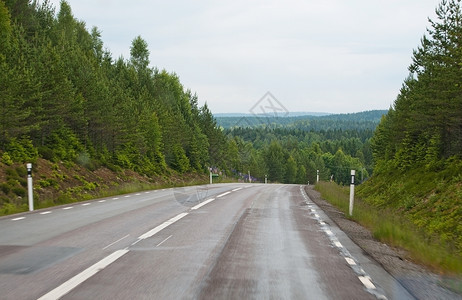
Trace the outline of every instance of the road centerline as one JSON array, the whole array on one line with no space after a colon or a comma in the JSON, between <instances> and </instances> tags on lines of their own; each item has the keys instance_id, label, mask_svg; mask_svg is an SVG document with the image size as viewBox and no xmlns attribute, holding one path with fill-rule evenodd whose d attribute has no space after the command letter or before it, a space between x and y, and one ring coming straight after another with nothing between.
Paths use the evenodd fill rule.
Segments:
<instances>
[{"instance_id":1,"label":"road centerline","mask_svg":"<svg viewBox=\"0 0 462 300\"><path fill-rule=\"evenodd\" d=\"M137 238L141 240L143 239L146 239L153 236L154 235L167 227L181 219L187 215L189 214L187 213L182 213L166 221L160 225L154 228Z\"/></svg>"},{"instance_id":2,"label":"road centerline","mask_svg":"<svg viewBox=\"0 0 462 300\"><path fill-rule=\"evenodd\" d=\"M216 197L216 198L220 198L231 193L230 191L223 193L217 196Z\"/></svg>"},{"instance_id":3,"label":"road centerline","mask_svg":"<svg viewBox=\"0 0 462 300\"><path fill-rule=\"evenodd\" d=\"M191 208L191 210L196 210L205 205L215 200L215 198L212 198L207 200L203 202L202 202Z\"/></svg>"}]
</instances>

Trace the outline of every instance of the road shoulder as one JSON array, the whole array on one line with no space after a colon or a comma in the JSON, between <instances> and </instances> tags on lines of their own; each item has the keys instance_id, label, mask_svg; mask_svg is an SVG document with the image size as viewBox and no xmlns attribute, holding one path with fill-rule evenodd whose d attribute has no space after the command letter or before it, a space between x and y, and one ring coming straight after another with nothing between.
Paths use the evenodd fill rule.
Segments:
<instances>
[{"instance_id":1,"label":"road shoulder","mask_svg":"<svg viewBox=\"0 0 462 300\"><path fill-rule=\"evenodd\" d=\"M440 284L443 278L406 259L406 253L404 250L393 248L374 239L370 231L357 223L346 218L343 213L321 198L320 193L314 190L312 186L306 186L305 191L311 200L318 205L331 220L357 245L362 249L365 254L377 262L388 272L411 294L418 299L462 299L462 296L442 287Z\"/></svg>"}]
</instances>

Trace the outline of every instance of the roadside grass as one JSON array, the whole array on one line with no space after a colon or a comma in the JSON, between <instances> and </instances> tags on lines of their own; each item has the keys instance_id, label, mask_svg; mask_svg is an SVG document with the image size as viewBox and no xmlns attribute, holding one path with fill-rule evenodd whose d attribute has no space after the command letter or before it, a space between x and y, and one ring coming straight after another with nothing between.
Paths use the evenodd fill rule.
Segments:
<instances>
[{"instance_id":1,"label":"roadside grass","mask_svg":"<svg viewBox=\"0 0 462 300\"><path fill-rule=\"evenodd\" d=\"M315 189L321 193L322 197L343 212L347 218L355 221L369 229L373 234L374 238L384 243L404 249L408 252L408 259L424 265L436 272L446 274L462 274L462 257L454 252L443 243L437 241L435 237L426 235L409 221L400 211L374 207L355 196L353 214L353 216L349 216L349 187L340 186L334 183L326 182L320 182L316 184Z\"/></svg>"},{"instance_id":2,"label":"roadside grass","mask_svg":"<svg viewBox=\"0 0 462 300\"><path fill-rule=\"evenodd\" d=\"M102 187L99 191L94 191L94 193L86 193L83 191L79 191L78 193L65 191L56 199L40 199L34 192L34 209L41 209L55 206L96 199L138 192L142 191L163 189L168 188L190 186L201 185L209 183L202 178L198 178L189 181L157 183L133 182L114 185L110 187L106 186ZM28 205L26 204L18 205L8 203L4 204L0 210L0 216L9 215L28 211ZM71 190L75 191L75 187Z\"/></svg>"}]
</instances>

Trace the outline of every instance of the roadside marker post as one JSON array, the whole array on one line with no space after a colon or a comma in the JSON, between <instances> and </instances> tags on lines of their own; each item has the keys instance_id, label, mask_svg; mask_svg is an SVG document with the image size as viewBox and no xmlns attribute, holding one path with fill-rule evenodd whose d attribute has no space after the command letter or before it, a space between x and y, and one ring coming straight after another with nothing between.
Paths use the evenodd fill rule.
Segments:
<instances>
[{"instance_id":1,"label":"roadside marker post","mask_svg":"<svg viewBox=\"0 0 462 300\"><path fill-rule=\"evenodd\" d=\"M212 177L212 171L210 171L210 184L214 183L213 182Z\"/></svg>"},{"instance_id":2,"label":"roadside marker post","mask_svg":"<svg viewBox=\"0 0 462 300\"><path fill-rule=\"evenodd\" d=\"M29 211L33 211L34 210L33 195L33 190L32 171L32 165L31 163L27 163L27 177L28 193L28 197Z\"/></svg>"},{"instance_id":3,"label":"roadside marker post","mask_svg":"<svg viewBox=\"0 0 462 300\"><path fill-rule=\"evenodd\" d=\"M354 190L355 184L354 186L355 176L355 170L351 170L351 178L350 191L349 214L351 217L353 213L354 199Z\"/></svg>"},{"instance_id":4,"label":"roadside marker post","mask_svg":"<svg viewBox=\"0 0 462 300\"><path fill-rule=\"evenodd\" d=\"M319 182L319 170L317 170L316 184L317 183Z\"/></svg>"}]
</instances>

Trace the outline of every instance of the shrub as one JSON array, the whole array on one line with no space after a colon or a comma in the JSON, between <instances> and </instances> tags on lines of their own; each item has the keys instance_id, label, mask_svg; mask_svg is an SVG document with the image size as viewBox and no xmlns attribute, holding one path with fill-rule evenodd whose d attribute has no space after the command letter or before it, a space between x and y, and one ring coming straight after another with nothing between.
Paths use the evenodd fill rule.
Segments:
<instances>
[{"instance_id":1,"label":"shrub","mask_svg":"<svg viewBox=\"0 0 462 300\"><path fill-rule=\"evenodd\" d=\"M5 164L9 166L13 164L13 160L12 159L8 153L9 152L4 152L1 158L1 161Z\"/></svg>"},{"instance_id":2,"label":"shrub","mask_svg":"<svg viewBox=\"0 0 462 300\"><path fill-rule=\"evenodd\" d=\"M11 189L9 185L6 183L1 183L0 185L0 189L4 194L8 194L9 193Z\"/></svg>"},{"instance_id":3,"label":"shrub","mask_svg":"<svg viewBox=\"0 0 462 300\"><path fill-rule=\"evenodd\" d=\"M17 196L24 197L26 196L26 189L25 189L21 187L16 186L12 188L12 192L16 194Z\"/></svg>"},{"instance_id":4,"label":"shrub","mask_svg":"<svg viewBox=\"0 0 462 300\"><path fill-rule=\"evenodd\" d=\"M5 170L5 175L6 173L7 177L12 178L17 178L18 176L18 175L15 169L11 168L9 168Z\"/></svg>"},{"instance_id":5,"label":"shrub","mask_svg":"<svg viewBox=\"0 0 462 300\"><path fill-rule=\"evenodd\" d=\"M27 176L27 168L24 166L19 166L15 168L16 172L19 177L24 178Z\"/></svg>"},{"instance_id":6,"label":"shrub","mask_svg":"<svg viewBox=\"0 0 462 300\"><path fill-rule=\"evenodd\" d=\"M30 162L35 162L38 157L38 150L33 145L30 139L26 138L19 139L13 138L9 142L6 146L6 152L8 152L13 162L23 162L21 163Z\"/></svg>"}]
</instances>

